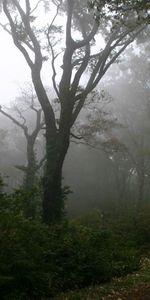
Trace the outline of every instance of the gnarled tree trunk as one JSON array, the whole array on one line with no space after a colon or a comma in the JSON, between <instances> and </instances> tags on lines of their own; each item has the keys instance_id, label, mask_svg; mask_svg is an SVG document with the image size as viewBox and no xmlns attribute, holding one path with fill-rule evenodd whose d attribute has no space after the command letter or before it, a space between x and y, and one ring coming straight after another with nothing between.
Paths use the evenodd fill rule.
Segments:
<instances>
[{"instance_id":1,"label":"gnarled tree trunk","mask_svg":"<svg viewBox=\"0 0 150 300\"><path fill-rule=\"evenodd\" d=\"M43 221L49 224L49 223L57 221L57 222L61 220L64 210L64 198L62 190L62 170L65 157L69 147L70 136L71 120L71 114L68 112L72 110L72 106L67 104L64 108L64 112L61 116L60 123L59 132L52 136L51 136L47 127L46 134L46 146L47 160L43 184L44 184L43 210ZM66 120L64 122L64 114Z\"/></svg>"}]
</instances>

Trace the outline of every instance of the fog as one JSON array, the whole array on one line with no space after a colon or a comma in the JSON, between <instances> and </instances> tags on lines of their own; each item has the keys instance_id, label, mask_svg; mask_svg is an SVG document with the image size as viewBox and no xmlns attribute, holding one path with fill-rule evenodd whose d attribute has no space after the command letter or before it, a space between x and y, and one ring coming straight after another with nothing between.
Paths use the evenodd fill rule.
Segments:
<instances>
[{"instance_id":1,"label":"fog","mask_svg":"<svg viewBox=\"0 0 150 300\"><path fill-rule=\"evenodd\" d=\"M150 126L149 81L149 63L143 64L148 55L146 42L144 47L138 44L138 55L132 47L128 48L122 57L120 62L113 65L100 86L97 87L96 92L103 90L109 95L111 100L105 102L105 97L100 102L99 109L106 112L110 120L115 120L111 128L104 129L95 127L95 132L104 138L98 138L94 135L86 137L86 129L84 140L72 140L71 145L66 158L63 173L63 185L68 185L71 192L66 202L66 206L69 214L74 215L82 213L97 208L104 210L114 207L120 206L125 207L131 205L135 205L138 197L142 197L142 201L148 201L150 193L149 184L150 168L149 161L150 147L149 130ZM27 90L29 85L26 81L29 77L29 72L17 51L17 65L16 62L16 52L8 39L5 41L9 42L12 50L11 57L8 50L8 58L5 63L1 60L2 67L1 71L2 85L1 93L2 105L9 107L6 111L19 120L22 120L13 106L13 102L17 105L27 121L27 126L31 132L34 128L36 120L34 113L30 108L30 103L24 103L22 92L18 87L21 86ZM1 154L0 159L1 173L6 184L5 191L10 191L21 186L23 181L23 172L15 167L17 165L26 165L26 141L21 129L5 116L0 114L1 142ZM40 160L44 154L44 131L41 131L35 145L38 160ZM89 108L85 107L84 112L80 116L77 123L81 132L82 126L89 123L85 116L89 113ZM44 164L37 175L42 177ZM144 183L140 191L140 175ZM1 55L4 50L1 47ZM5 49L7 44L3 43Z\"/></svg>"},{"instance_id":2,"label":"fog","mask_svg":"<svg viewBox=\"0 0 150 300\"><path fill-rule=\"evenodd\" d=\"M136 0L132 1L68 0L0 0L0 115L0 243L1 247L0 262L0 289L1 299L62 299L148 299L150 290L148 279L150 275L150 111L150 47L149 43L150 33L150 1Z\"/></svg>"},{"instance_id":3,"label":"fog","mask_svg":"<svg viewBox=\"0 0 150 300\"><path fill-rule=\"evenodd\" d=\"M136 205L137 198L141 201L147 201L150 195L149 184L150 168L149 164L150 144L149 136L150 114L150 105L149 100L150 83L149 78L150 72L148 51L149 53L149 47L146 40L143 42L139 40L127 48L120 57L111 67L95 90L100 96L100 104L95 104L101 113L102 120L97 120L97 116L95 112L94 105L90 110L93 94L89 98L89 108L87 105L83 108L83 112L79 115L75 128L75 133L82 133L82 139L76 139L72 138L63 170L63 185L69 186L71 192L68 196L66 203L66 207L70 214L76 214L98 208L104 210L108 207L115 207L119 206ZM28 84L31 84L30 72L24 59L21 54L14 46L11 38L1 27L0 32L1 45L0 52L0 80L1 84L0 103L3 110L20 122L28 127L28 131L32 132L36 122L35 112L31 110L30 103L33 99L30 93L28 103L24 103L22 89L28 90ZM23 185L23 172L15 167L19 165L27 165L27 143L21 127L20 128L7 116L2 113L0 115L1 152L0 159L0 169L6 185L5 190L10 192L14 189ZM45 154L45 130L41 128L35 144L35 149L37 160L40 161ZM50 82L49 88L52 90L52 82L50 78L48 63L46 62L44 66L43 75L45 86ZM43 175L44 162L37 174L37 178ZM18 112L13 106L13 102L19 108ZM53 108L57 110L57 105L54 100ZM51 102L55 98L50 91ZM89 114L92 110L92 120L90 120ZM101 91L104 91L104 97L101 96ZM38 101L34 95L34 100L37 104ZM106 101L108 94L110 99ZM89 123L92 129L90 133Z\"/></svg>"}]
</instances>

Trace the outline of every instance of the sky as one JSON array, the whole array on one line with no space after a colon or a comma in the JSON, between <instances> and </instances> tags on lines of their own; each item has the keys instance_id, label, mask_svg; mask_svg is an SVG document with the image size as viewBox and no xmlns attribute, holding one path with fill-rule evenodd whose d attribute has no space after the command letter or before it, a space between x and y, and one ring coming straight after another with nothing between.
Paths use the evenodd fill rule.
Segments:
<instances>
[{"instance_id":1,"label":"sky","mask_svg":"<svg viewBox=\"0 0 150 300\"><path fill-rule=\"evenodd\" d=\"M31 76L30 69L27 64L21 52L17 49L13 43L11 36L5 32L4 31L4 30L0 28L0 46L1 44L0 51L0 105L4 105L8 106L9 103L15 100L16 96L20 95L20 90L24 87L26 83L32 82L31 80ZM50 87L52 86L51 75L51 70L50 72L51 66L50 61L47 61L49 62L43 64L42 73L42 77L45 84L45 85Z\"/></svg>"},{"instance_id":2,"label":"sky","mask_svg":"<svg viewBox=\"0 0 150 300\"><path fill-rule=\"evenodd\" d=\"M23 56L13 43L12 37L0 27L0 46L1 44L0 51L0 105L7 105L14 100L16 96L18 96L20 92L20 88L22 88L24 84L24 83L29 82L31 81L30 70ZM40 19L38 16L38 22L42 24L45 17L45 13L41 9L41 7L39 7L40 13ZM0 21L4 24L6 23L6 19L3 19L3 15L1 15L1 19ZM45 84L49 84L49 78L47 75L47 79L45 76ZM46 65L45 63L43 75L44 74L46 67L50 69L50 65ZM32 3L36 3L38 2L36 0L32 0ZM44 15L44 19L43 18L43 13ZM34 7L35 4L32 6ZM21 2L24 3L24 1Z\"/></svg>"},{"instance_id":3,"label":"sky","mask_svg":"<svg viewBox=\"0 0 150 300\"><path fill-rule=\"evenodd\" d=\"M24 82L29 81L30 75L30 71L25 61L20 52L16 49L10 36L0 28L0 46L1 44L0 51L0 104L4 103L5 104L9 103L9 102L14 100L15 96L19 93L19 88Z\"/></svg>"}]
</instances>

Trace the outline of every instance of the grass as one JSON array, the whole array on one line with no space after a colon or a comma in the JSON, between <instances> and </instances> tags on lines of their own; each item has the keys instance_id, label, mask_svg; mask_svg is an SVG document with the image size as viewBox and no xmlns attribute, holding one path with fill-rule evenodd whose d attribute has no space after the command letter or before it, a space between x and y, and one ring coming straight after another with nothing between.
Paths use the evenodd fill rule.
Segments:
<instances>
[{"instance_id":1,"label":"grass","mask_svg":"<svg viewBox=\"0 0 150 300\"><path fill-rule=\"evenodd\" d=\"M150 258L143 258L141 261L141 267L139 271L132 274L130 274L125 277L118 278L114 278L110 283L105 284L91 287L84 289L71 291L67 293L63 293L52 299L55 300L109 300L107 299L114 300L134 299L139 300L146 299L150 300Z\"/></svg>"}]
</instances>

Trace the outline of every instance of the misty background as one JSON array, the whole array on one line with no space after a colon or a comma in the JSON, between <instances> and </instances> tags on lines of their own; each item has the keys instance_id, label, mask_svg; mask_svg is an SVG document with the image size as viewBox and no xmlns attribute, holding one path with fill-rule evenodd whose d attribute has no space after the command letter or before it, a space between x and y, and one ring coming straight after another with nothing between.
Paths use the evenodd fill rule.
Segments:
<instances>
[{"instance_id":1,"label":"misty background","mask_svg":"<svg viewBox=\"0 0 150 300\"><path fill-rule=\"evenodd\" d=\"M68 197L66 204L69 214L74 215L96 208L104 210L113 207L123 207L136 206L136 201L148 201L150 193L149 181L150 177L150 141L149 137L150 129L150 71L149 46L147 41L141 43L139 38L139 42L131 44L115 64L113 64L101 83L96 89L96 93L100 94L101 101L98 107L99 112L96 111L94 101L98 101L91 95L89 101L89 106L84 108L83 112L78 119L75 131L79 131L83 138L79 139L72 138L71 146L66 159L63 174L63 184L68 186L71 192ZM18 120L22 121L22 115L24 116L26 124L30 132L34 128L36 120L35 112L30 109L31 102L30 101L32 86L30 82L30 73L20 53L13 47L11 39L1 29L0 36L2 40L0 51L0 79L1 83L0 104L4 110ZM1 113L0 118L0 170L5 182L5 191L10 191L21 186L23 181L23 172L15 167L19 165L26 165L26 141L22 129L17 126L14 122ZM36 143L36 151L37 159L40 160L44 155L44 128L39 133ZM101 121L106 115L106 124L110 121L109 126L104 126ZM55 97L50 89L49 92L56 108ZM44 163L38 173L38 177L42 176ZM24 95L26 91L28 94L28 101ZM46 86L49 79L44 77Z\"/></svg>"}]
</instances>

